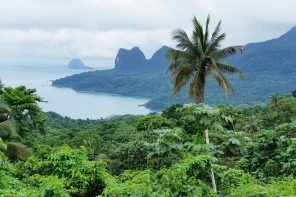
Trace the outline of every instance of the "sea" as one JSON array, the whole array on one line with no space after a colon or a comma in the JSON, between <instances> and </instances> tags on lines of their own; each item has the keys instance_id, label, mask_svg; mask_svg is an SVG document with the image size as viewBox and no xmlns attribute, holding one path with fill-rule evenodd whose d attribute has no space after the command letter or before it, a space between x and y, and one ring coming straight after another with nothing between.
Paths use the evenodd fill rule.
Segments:
<instances>
[{"instance_id":1,"label":"sea","mask_svg":"<svg viewBox=\"0 0 296 197\"><path fill-rule=\"evenodd\" d=\"M45 102L40 102L39 105L46 113L50 111L75 119L95 119L108 118L117 115L133 114L134 115L144 115L150 113L151 111L143 106L141 106L149 100L146 98L136 98L118 95L115 95L103 93L94 93L78 92L68 88L58 88L51 85L53 80L64 77L83 72L87 72L84 70L71 70L64 66L42 65L44 66L16 65L0 65L0 79L5 86L18 87L16 86L24 85L28 88L36 88L38 96L42 97Z\"/></svg>"}]
</instances>

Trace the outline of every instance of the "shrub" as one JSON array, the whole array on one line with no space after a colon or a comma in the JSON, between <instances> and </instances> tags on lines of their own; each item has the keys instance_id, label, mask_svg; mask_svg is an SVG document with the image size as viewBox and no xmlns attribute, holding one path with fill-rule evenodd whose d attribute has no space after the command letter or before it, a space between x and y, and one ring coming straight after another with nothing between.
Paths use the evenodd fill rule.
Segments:
<instances>
[{"instance_id":1,"label":"shrub","mask_svg":"<svg viewBox=\"0 0 296 197\"><path fill-rule=\"evenodd\" d=\"M215 172L217 179L218 191L219 195L224 196L230 194L230 192L238 187L248 184L250 184L254 182L254 180L251 176L250 174L245 173L241 170L233 169L227 169L224 167L220 167L222 166L215 165Z\"/></svg>"},{"instance_id":2,"label":"shrub","mask_svg":"<svg viewBox=\"0 0 296 197\"><path fill-rule=\"evenodd\" d=\"M157 115L149 115L147 116L146 116L140 120L138 122L136 126L136 127L138 131L142 131L158 129L167 128L171 128L173 127L173 123L169 121L169 120L164 117Z\"/></svg>"},{"instance_id":3,"label":"shrub","mask_svg":"<svg viewBox=\"0 0 296 197\"><path fill-rule=\"evenodd\" d=\"M268 131L262 131L254 141L248 145L242 158L237 165L242 169L248 171L254 175L262 181L269 181L276 177L278 178L293 175L291 176L296 176L296 142L287 138L278 136L275 131L270 130Z\"/></svg>"},{"instance_id":4,"label":"shrub","mask_svg":"<svg viewBox=\"0 0 296 197\"><path fill-rule=\"evenodd\" d=\"M25 172L30 175L39 174L45 176L55 176L59 178L64 180L65 185L65 189L69 191L70 195L79 196L95 196L101 194L105 186L104 177L107 175L101 163L89 161L87 159L87 154L85 149L76 150L72 149L67 146L63 146L58 148L54 151L41 160L37 158L31 157L24 163L23 167Z\"/></svg>"},{"instance_id":5,"label":"shrub","mask_svg":"<svg viewBox=\"0 0 296 197\"><path fill-rule=\"evenodd\" d=\"M238 197L236 196L245 197L278 197L291 196L291 197L296 195L296 180L294 179L289 179L285 181L275 182L271 184L263 186L261 185L255 184L251 184L245 185L233 191L228 197Z\"/></svg>"},{"instance_id":6,"label":"shrub","mask_svg":"<svg viewBox=\"0 0 296 197\"><path fill-rule=\"evenodd\" d=\"M102 196L115 197L122 196L139 197L143 197L152 196L153 190L153 185L154 185L156 181L154 177L154 175L150 170L140 171L132 171L128 170L118 177L118 181L113 179L109 181L102 195Z\"/></svg>"}]
</instances>

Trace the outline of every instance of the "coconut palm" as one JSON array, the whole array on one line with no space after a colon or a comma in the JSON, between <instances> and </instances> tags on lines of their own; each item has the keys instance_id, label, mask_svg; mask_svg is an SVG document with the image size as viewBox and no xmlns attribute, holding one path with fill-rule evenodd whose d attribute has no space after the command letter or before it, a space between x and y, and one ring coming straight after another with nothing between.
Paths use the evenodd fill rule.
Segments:
<instances>
[{"instance_id":1,"label":"coconut palm","mask_svg":"<svg viewBox=\"0 0 296 197\"><path fill-rule=\"evenodd\" d=\"M233 93L233 89L230 83L223 74L226 73L238 73L241 79L244 78L243 72L231 65L221 62L225 58L238 52L242 52L244 46L231 46L226 48L220 49L221 43L225 38L225 33L220 33L221 21L218 24L210 37L209 29L210 17L208 16L206 22L205 31L195 16L192 21L194 29L191 37L190 38L183 29L176 29L173 34L173 39L177 42L176 49L171 49L168 54L171 61L169 68L169 72L171 73L174 85L173 91L173 95L176 95L187 82L191 81L189 88L189 96L194 99L196 103L201 103L205 101L205 93L206 79L209 75L218 82L219 86L223 88L227 96Z\"/></svg>"},{"instance_id":2,"label":"coconut palm","mask_svg":"<svg viewBox=\"0 0 296 197\"><path fill-rule=\"evenodd\" d=\"M15 125L15 121L12 119L11 118L9 114L10 113L10 109L8 105L6 104L1 100L0 101L0 138L7 139L12 138L17 136L17 133Z\"/></svg>"},{"instance_id":3,"label":"coconut palm","mask_svg":"<svg viewBox=\"0 0 296 197\"><path fill-rule=\"evenodd\" d=\"M0 99L0 159L4 159L2 151L5 151L5 153L10 159L14 160L19 159L23 160L30 156L31 155L31 151L24 145L20 143L16 142L6 142L6 144L1 140L8 140L17 138L18 136L16 127L15 122L9 115L11 111L9 107L5 102Z\"/></svg>"},{"instance_id":4,"label":"coconut palm","mask_svg":"<svg viewBox=\"0 0 296 197\"><path fill-rule=\"evenodd\" d=\"M223 74L226 73L238 73L241 79L244 78L243 72L231 65L222 62L220 61L238 52L242 52L244 46L232 46L221 49L221 43L225 38L225 33L220 33L221 21L219 22L211 36L210 37L209 28L210 18L208 15L206 22L205 31L195 16L193 19L193 32L190 38L184 30L179 28L174 31L173 35L173 39L177 42L176 49L171 49L168 54L171 61L168 71L170 72L174 83L173 95L176 95L184 85L191 81L189 87L189 96L194 99L196 103L203 103L205 100L205 93L206 79L209 75L218 82L219 86L223 88L226 95L229 95L233 93L233 89L230 83ZM211 167L211 178L214 191L217 192L216 183L213 170ZM206 141L207 145L209 142L208 129L205 130Z\"/></svg>"}]
</instances>

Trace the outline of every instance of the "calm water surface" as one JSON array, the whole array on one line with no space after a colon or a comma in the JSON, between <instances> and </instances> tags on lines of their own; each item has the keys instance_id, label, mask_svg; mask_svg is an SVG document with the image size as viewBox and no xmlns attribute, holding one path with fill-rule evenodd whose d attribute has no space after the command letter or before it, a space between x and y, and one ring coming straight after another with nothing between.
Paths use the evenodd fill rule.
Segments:
<instances>
[{"instance_id":1,"label":"calm water surface","mask_svg":"<svg viewBox=\"0 0 296 197\"><path fill-rule=\"evenodd\" d=\"M64 66L0 66L0 78L6 86L14 86L25 85L29 88L36 88L38 94L48 102L46 103L40 103L40 107L45 111L53 111L65 116L77 119L78 118L86 119L87 118L94 119L105 118L113 115L134 114L146 114L152 111L138 105L146 103L149 100L145 99L128 97L116 95L112 95L101 93L93 94L77 92L67 88L56 88L51 86L51 80L82 72L81 70L69 70Z\"/></svg>"}]
</instances>

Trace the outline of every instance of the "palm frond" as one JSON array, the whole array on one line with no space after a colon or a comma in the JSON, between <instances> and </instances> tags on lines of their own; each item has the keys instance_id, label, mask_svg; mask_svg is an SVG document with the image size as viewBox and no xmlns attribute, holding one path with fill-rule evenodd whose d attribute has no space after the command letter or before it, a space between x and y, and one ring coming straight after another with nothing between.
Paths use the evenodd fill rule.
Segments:
<instances>
[{"instance_id":1,"label":"palm frond","mask_svg":"<svg viewBox=\"0 0 296 197\"><path fill-rule=\"evenodd\" d=\"M212 53L218 51L219 47L220 49L221 43L226 37L226 35L227 34L223 33L219 35L215 38L216 39L210 41L210 43L209 43L206 51L208 52L206 53Z\"/></svg>"},{"instance_id":2,"label":"palm frond","mask_svg":"<svg viewBox=\"0 0 296 197\"><path fill-rule=\"evenodd\" d=\"M180 66L182 67L178 67L172 74L174 86L173 91L173 95L176 95L180 90L190 79L194 70L194 67L192 66Z\"/></svg>"},{"instance_id":3,"label":"palm frond","mask_svg":"<svg viewBox=\"0 0 296 197\"><path fill-rule=\"evenodd\" d=\"M207 41L205 35L203 31L203 28L199 21L198 21L196 17L194 17L192 21L193 23L194 31L193 29L192 40L194 45L198 52L199 56L200 57L204 55L206 49Z\"/></svg>"},{"instance_id":4,"label":"palm frond","mask_svg":"<svg viewBox=\"0 0 296 197\"><path fill-rule=\"evenodd\" d=\"M177 43L176 47L183 50L191 50L193 47L193 45L186 32L185 31L185 30L179 28L177 29L173 32L173 38Z\"/></svg>"},{"instance_id":5,"label":"palm frond","mask_svg":"<svg viewBox=\"0 0 296 197\"><path fill-rule=\"evenodd\" d=\"M8 105L2 100L0 100L0 118L1 116L0 125L0 138L7 139L13 138L17 136L17 134L15 122L13 119L9 119L9 114L11 111Z\"/></svg>"},{"instance_id":6,"label":"palm frond","mask_svg":"<svg viewBox=\"0 0 296 197\"><path fill-rule=\"evenodd\" d=\"M0 113L9 113L10 111L10 109L8 105L2 101L0 101Z\"/></svg>"},{"instance_id":7,"label":"palm frond","mask_svg":"<svg viewBox=\"0 0 296 197\"><path fill-rule=\"evenodd\" d=\"M233 73L237 73L241 76L240 77L241 80L245 78L244 73L239 69L233 66L228 64L218 63L217 64L217 65L220 71L235 74Z\"/></svg>"},{"instance_id":8,"label":"palm frond","mask_svg":"<svg viewBox=\"0 0 296 197\"><path fill-rule=\"evenodd\" d=\"M242 53L242 52L244 48L245 47L240 45L238 46L233 46L227 47L218 51L213 54L213 56L217 59L222 59L235 54L239 52Z\"/></svg>"},{"instance_id":9,"label":"palm frond","mask_svg":"<svg viewBox=\"0 0 296 197\"><path fill-rule=\"evenodd\" d=\"M201 58L205 56L205 54L203 46L201 39L197 38L196 39L195 48L197 52L196 54L195 52L196 57Z\"/></svg>"},{"instance_id":10,"label":"palm frond","mask_svg":"<svg viewBox=\"0 0 296 197\"><path fill-rule=\"evenodd\" d=\"M0 123L0 138L7 139L9 139L17 137L17 133L16 124L14 120L10 119L5 121L4 121Z\"/></svg>"},{"instance_id":11,"label":"palm frond","mask_svg":"<svg viewBox=\"0 0 296 197\"><path fill-rule=\"evenodd\" d=\"M203 45L204 41L204 37L203 28L201 24L197 19L194 15L194 17L193 20L192 20L194 28L193 33L193 40L198 41L196 40L200 40L200 41Z\"/></svg>"},{"instance_id":12,"label":"palm frond","mask_svg":"<svg viewBox=\"0 0 296 197\"><path fill-rule=\"evenodd\" d=\"M29 149L24 145L20 143L12 142L10 142L8 143L7 144L6 154L11 160L15 160L19 159L24 160L30 156L32 155L32 153L30 149Z\"/></svg>"},{"instance_id":13,"label":"palm frond","mask_svg":"<svg viewBox=\"0 0 296 197\"><path fill-rule=\"evenodd\" d=\"M233 88L230 83L223 75L218 69L214 68L212 68L210 72L210 73L213 77L218 83L220 87L224 89L225 95L228 95L226 96L233 94L234 92Z\"/></svg>"},{"instance_id":14,"label":"palm frond","mask_svg":"<svg viewBox=\"0 0 296 197\"><path fill-rule=\"evenodd\" d=\"M174 49L171 49L167 54L167 55L170 60L171 61L169 66L168 68L168 72L173 72L175 71L177 67L179 67L182 62L181 60L184 59L181 57L185 55L183 51L178 50Z\"/></svg>"},{"instance_id":15,"label":"palm frond","mask_svg":"<svg viewBox=\"0 0 296 197\"><path fill-rule=\"evenodd\" d=\"M212 34L210 42L212 42L218 38L216 37L218 37L221 30L220 31L221 27L221 20L220 20L215 29L213 33Z\"/></svg>"},{"instance_id":16,"label":"palm frond","mask_svg":"<svg viewBox=\"0 0 296 197\"><path fill-rule=\"evenodd\" d=\"M225 95L230 95L234 93L234 91L229 81L224 76L220 71L218 66L216 62L213 58L209 58L211 66L210 64L209 69L209 74L211 74L214 79L218 82L219 86L223 88L225 93Z\"/></svg>"},{"instance_id":17,"label":"palm frond","mask_svg":"<svg viewBox=\"0 0 296 197\"><path fill-rule=\"evenodd\" d=\"M209 27L210 19L210 15L208 15L207 18L206 23L205 38L205 42L207 45L209 38Z\"/></svg>"}]
</instances>

